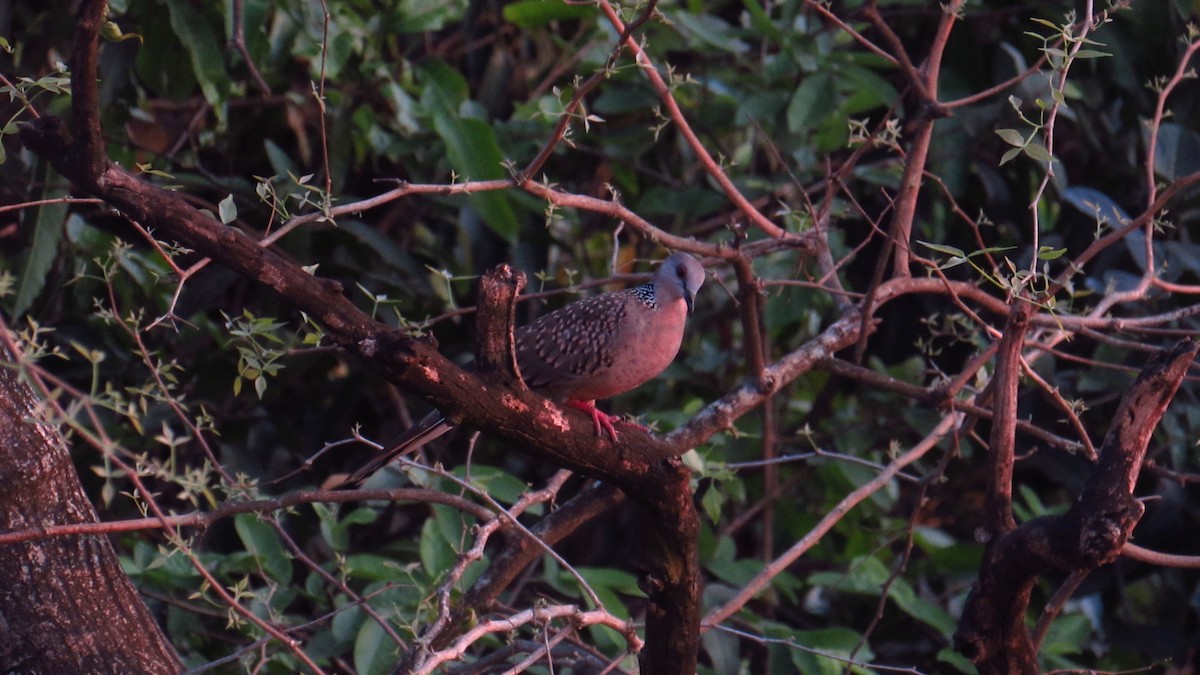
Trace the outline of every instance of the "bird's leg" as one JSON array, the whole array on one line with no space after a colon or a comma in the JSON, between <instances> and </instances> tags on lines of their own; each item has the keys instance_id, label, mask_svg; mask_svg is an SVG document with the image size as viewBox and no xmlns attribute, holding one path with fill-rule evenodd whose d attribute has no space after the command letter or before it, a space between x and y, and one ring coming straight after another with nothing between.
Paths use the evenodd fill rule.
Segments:
<instances>
[{"instance_id":1,"label":"bird's leg","mask_svg":"<svg viewBox=\"0 0 1200 675\"><path fill-rule=\"evenodd\" d=\"M602 431L607 431L611 439L616 443L617 437L617 433L612 423L616 418L608 415L595 407L594 401L567 400L565 405L588 413L591 417L595 426L597 436L602 435Z\"/></svg>"},{"instance_id":2,"label":"bird's leg","mask_svg":"<svg viewBox=\"0 0 1200 675\"><path fill-rule=\"evenodd\" d=\"M616 443L618 435L613 422L645 431L650 431L646 426L626 421L619 417L609 415L597 409L593 401L567 400L564 404L587 413L592 417L597 436L601 436L603 432L607 432L612 441Z\"/></svg>"}]
</instances>

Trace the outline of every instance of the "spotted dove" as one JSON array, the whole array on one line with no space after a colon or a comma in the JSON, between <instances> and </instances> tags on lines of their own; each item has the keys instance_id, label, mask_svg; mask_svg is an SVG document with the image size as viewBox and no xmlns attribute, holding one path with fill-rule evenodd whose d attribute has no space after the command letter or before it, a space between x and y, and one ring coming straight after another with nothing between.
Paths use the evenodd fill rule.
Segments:
<instances>
[{"instance_id":1,"label":"spotted dove","mask_svg":"<svg viewBox=\"0 0 1200 675\"><path fill-rule=\"evenodd\" d=\"M594 402L627 392L660 374L676 356L682 340L686 317L693 309L694 296L704 281L704 269L691 255L677 252L667 258L648 284L581 299L545 315L515 332L516 361L522 378L531 389L548 398L590 413L598 435L604 430L615 441L614 418L596 409ZM341 488L354 487L399 456L412 451L448 431L453 425L437 410L415 424L369 462L336 486Z\"/></svg>"}]
</instances>

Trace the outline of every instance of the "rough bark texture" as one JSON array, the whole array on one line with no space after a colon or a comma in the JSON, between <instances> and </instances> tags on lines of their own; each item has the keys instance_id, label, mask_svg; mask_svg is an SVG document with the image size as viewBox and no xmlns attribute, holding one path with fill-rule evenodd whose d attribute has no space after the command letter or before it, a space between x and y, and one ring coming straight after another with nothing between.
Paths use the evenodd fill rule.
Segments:
<instances>
[{"instance_id":1,"label":"rough bark texture","mask_svg":"<svg viewBox=\"0 0 1200 675\"><path fill-rule=\"evenodd\" d=\"M1034 518L1009 532L993 538L986 549L979 576L966 603L955 638L956 649L974 661L981 675L1038 672L1036 649L1025 622L1032 590L1040 575L1054 570L1084 574L1116 559L1145 509L1132 493L1152 434L1200 348L1198 341L1187 338L1153 356L1124 397L1099 452L1099 458L1080 497L1065 515Z\"/></svg>"},{"instance_id":2,"label":"rough bark texture","mask_svg":"<svg viewBox=\"0 0 1200 675\"><path fill-rule=\"evenodd\" d=\"M106 536L70 536L13 544L0 548L0 663L6 673L177 673L180 662L120 566ZM97 522L97 516L86 498L62 438L53 427L31 421L37 419L36 398L11 367L0 367L0 485L0 530L13 531L54 524ZM12 364L12 354L0 343L0 359Z\"/></svg>"},{"instance_id":3,"label":"rough bark texture","mask_svg":"<svg viewBox=\"0 0 1200 675\"><path fill-rule=\"evenodd\" d=\"M695 673L699 647L701 589L697 542L700 529L699 517L692 503L692 494L689 484L690 472L677 457L658 464L636 492L647 509L652 526L647 528L648 544L643 554L646 561L653 565L641 579L639 585L650 601L646 617L646 649L639 662L641 672L668 675L691 675ZM659 499L647 500L647 495L657 495Z\"/></svg>"}]
</instances>

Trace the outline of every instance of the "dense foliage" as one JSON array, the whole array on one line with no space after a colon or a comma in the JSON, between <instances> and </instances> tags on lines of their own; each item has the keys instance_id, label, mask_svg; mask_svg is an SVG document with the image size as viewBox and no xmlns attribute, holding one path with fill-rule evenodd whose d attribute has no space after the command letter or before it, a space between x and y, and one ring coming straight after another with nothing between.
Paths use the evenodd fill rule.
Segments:
<instances>
[{"instance_id":1,"label":"dense foliage","mask_svg":"<svg viewBox=\"0 0 1200 675\"><path fill-rule=\"evenodd\" d=\"M926 672L974 672L952 645L958 616L984 553L977 536L987 492L988 419L969 417L937 447L844 511L837 506L946 419L949 399L987 406L992 352L1009 297L1034 297L1045 322L1029 337L1019 403L1014 507L1019 521L1068 508L1145 352L1197 330L1191 299L1200 288L1194 177L1200 166L1200 92L1185 71L1197 45L1186 3L1141 2L1071 14L1073 3L967 2L948 27L943 7L928 2L822 3L801 0L663 3L642 23L645 4L615 6L667 87L658 91L601 7L552 0L195 2L111 1L112 36L100 50L101 124L111 158L232 226L254 234L319 276L340 281L356 303L381 321L436 337L444 354L469 359L478 275L502 261L524 270L541 299L519 305L519 324L580 294L621 285L665 254L658 233L756 251L748 272L715 257L680 357L663 376L610 404L668 432L785 355L795 354L855 303L874 303L875 333L809 370L683 458L694 472L705 612L718 609L796 542L813 537L804 555L770 576L769 587L702 634L701 672L835 672L890 664ZM167 511L211 510L317 487L330 474L351 469L429 408L321 338L325 328L263 288L166 241L71 187L15 140L16 122L67 111L72 13L17 2L6 17L0 236L4 318L53 392L53 415L70 432L81 477L107 521L142 516L151 497ZM480 512L414 495L410 501L319 502L232 516L172 538L155 531L118 535L123 563L190 668L232 656L246 672L294 672L300 651L330 672L387 673L451 600L462 596L509 540L482 537ZM1200 639L1197 572L1123 560L1092 573L1050 626L1040 650L1043 667L1118 670L1195 660ZM640 615L639 509L623 502L576 531L507 589L491 617L545 607L599 605L619 621ZM370 485L424 487L493 510L519 505L528 526L589 484L463 428ZM1146 547L1197 554L1199 389L1187 381L1162 421L1137 495L1154 495L1134 539ZM636 668L626 636L604 624L576 630L548 615L465 642L462 659L500 672L552 643L556 673L615 661L620 673ZM281 645L212 592L213 579L247 612L290 632L301 646ZM874 297L881 281L901 279L966 282L953 290L932 283ZM756 207L775 228L817 244L769 246L774 234L747 213ZM941 59L934 104L917 90L930 56ZM1094 243L1145 214L1147 224L1094 251ZM527 189L471 187L516 176L534 181ZM623 221L604 205L620 204L658 229ZM716 165L707 167L678 122L683 118ZM1040 608L1062 579L1047 575L1034 598ZM521 502L551 482L552 499Z\"/></svg>"}]
</instances>

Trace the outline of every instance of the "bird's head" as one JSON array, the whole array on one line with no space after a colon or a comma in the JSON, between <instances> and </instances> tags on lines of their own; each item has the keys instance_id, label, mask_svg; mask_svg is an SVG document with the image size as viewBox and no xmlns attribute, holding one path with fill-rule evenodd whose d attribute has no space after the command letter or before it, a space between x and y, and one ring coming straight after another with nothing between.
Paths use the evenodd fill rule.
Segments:
<instances>
[{"instance_id":1,"label":"bird's head","mask_svg":"<svg viewBox=\"0 0 1200 675\"><path fill-rule=\"evenodd\" d=\"M666 259L657 273L655 279L655 287L665 293L669 297L680 297L685 301L689 315L693 312L695 295L704 282L705 276L704 270L700 263L691 255L683 252L676 252Z\"/></svg>"}]
</instances>

